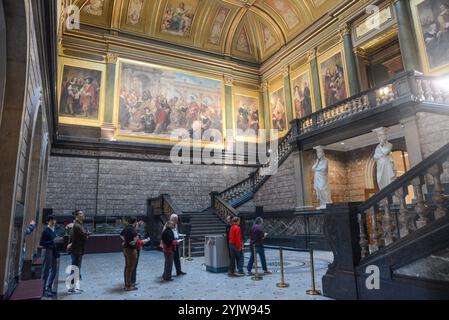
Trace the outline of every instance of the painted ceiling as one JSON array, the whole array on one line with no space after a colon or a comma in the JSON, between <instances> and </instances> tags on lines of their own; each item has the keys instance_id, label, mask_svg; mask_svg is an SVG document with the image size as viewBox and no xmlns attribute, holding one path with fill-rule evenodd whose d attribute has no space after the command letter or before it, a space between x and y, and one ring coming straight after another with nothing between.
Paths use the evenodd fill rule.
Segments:
<instances>
[{"instance_id":1,"label":"painted ceiling","mask_svg":"<svg viewBox=\"0 0 449 320\"><path fill-rule=\"evenodd\" d=\"M207 51L252 62L263 62L283 46L290 41L343 0L80 0L74 2L81 8L81 23L83 24L134 35Z\"/></svg>"}]
</instances>

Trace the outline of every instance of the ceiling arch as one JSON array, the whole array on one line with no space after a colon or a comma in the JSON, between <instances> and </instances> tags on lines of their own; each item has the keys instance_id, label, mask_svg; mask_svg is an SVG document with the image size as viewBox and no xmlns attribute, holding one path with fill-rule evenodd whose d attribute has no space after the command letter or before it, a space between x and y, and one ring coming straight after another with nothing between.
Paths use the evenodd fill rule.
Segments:
<instances>
[{"instance_id":1,"label":"ceiling arch","mask_svg":"<svg viewBox=\"0 0 449 320\"><path fill-rule=\"evenodd\" d=\"M268 58L280 48L297 36L315 21L344 0L74 0L81 9L81 23L106 29L116 30L122 32L176 44L182 46L200 49L252 62L262 62Z\"/></svg>"}]
</instances>

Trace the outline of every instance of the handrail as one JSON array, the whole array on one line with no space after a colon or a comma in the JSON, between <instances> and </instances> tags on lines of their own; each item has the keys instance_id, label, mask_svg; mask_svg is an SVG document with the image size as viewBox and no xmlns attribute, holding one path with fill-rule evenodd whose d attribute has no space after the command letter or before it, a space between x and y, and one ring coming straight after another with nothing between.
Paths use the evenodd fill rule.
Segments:
<instances>
[{"instance_id":1,"label":"handrail","mask_svg":"<svg viewBox=\"0 0 449 320\"><path fill-rule=\"evenodd\" d=\"M426 171L437 164L445 161L449 155L449 143L448 143L421 162L409 170L408 172L394 180L394 181L371 197L366 201L361 204L358 208L360 211L364 211L368 209L374 205L378 203L400 188L404 185L416 178L417 176L422 175Z\"/></svg>"}]
</instances>

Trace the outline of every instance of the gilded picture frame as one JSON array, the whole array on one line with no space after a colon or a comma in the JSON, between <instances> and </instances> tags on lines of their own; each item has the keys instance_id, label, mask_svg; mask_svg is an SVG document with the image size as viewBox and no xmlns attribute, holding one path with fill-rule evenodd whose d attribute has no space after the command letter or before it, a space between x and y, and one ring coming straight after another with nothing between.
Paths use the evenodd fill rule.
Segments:
<instances>
[{"instance_id":1,"label":"gilded picture frame","mask_svg":"<svg viewBox=\"0 0 449 320\"><path fill-rule=\"evenodd\" d=\"M334 98L336 104L350 96L348 76L347 75L347 69L344 51L343 45L340 42L339 44L328 50L317 58L319 75L321 96L322 102L322 107L325 108L335 103L329 103L329 99L328 91L326 87L326 67L332 60L340 62L343 64L339 67L342 69L337 72L344 72L341 80L344 81L339 83L344 84L344 94L341 94L339 98ZM337 66L333 66L337 69ZM334 70L335 72L338 70Z\"/></svg>"},{"instance_id":2,"label":"gilded picture frame","mask_svg":"<svg viewBox=\"0 0 449 320\"><path fill-rule=\"evenodd\" d=\"M65 57L59 57L58 62L58 122L63 124L100 127L103 121L105 104L106 86L106 65L103 63ZM74 116L69 116L61 111L61 108L66 109L65 107L67 100L62 101L67 89L77 72L77 70L80 76L78 78L84 81L88 78L86 75L90 77L95 78L92 82L94 87L90 90L97 92L95 99L98 103L96 110L97 117L93 118L92 114L89 115L90 110L84 110L83 105L77 108L81 110L71 112ZM83 89L83 85L79 83L77 91L81 91ZM81 101L80 92L75 92L78 96L78 100ZM99 79L94 75L99 74ZM84 117L84 111L88 114ZM71 106L73 110L75 107Z\"/></svg>"},{"instance_id":3,"label":"gilded picture frame","mask_svg":"<svg viewBox=\"0 0 449 320\"><path fill-rule=\"evenodd\" d=\"M449 29L449 11L444 14L438 11L442 5L448 6L447 10L449 10L449 4L445 1L439 0L411 0L410 3L418 46L419 53L424 73L430 75L441 75L449 72L449 31L439 34L441 21L445 21L446 25L445 30Z\"/></svg>"},{"instance_id":4,"label":"gilded picture frame","mask_svg":"<svg viewBox=\"0 0 449 320\"><path fill-rule=\"evenodd\" d=\"M308 83L308 88L310 95L310 112L305 111L303 117L315 112L316 108L315 98L313 93L314 89L312 78L312 70L309 63L292 70L290 76L291 93L292 109L292 114L294 118L298 118L297 103L297 94L296 90L297 80L307 81ZM302 94L301 96L303 99L305 95L305 87L300 89ZM307 77L304 76L307 75Z\"/></svg>"},{"instance_id":5,"label":"gilded picture frame","mask_svg":"<svg viewBox=\"0 0 449 320\"><path fill-rule=\"evenodd\" d=\"M120 100L123 66L126 65L156 69L163 71L178 73L182 75L197 77L207 80L220 81L220 96L221 126L220 131L222 138L219 142L189 140L188 144L198 147L223 148L225 141L225 136L226 120L224 80L222 76L187 70L158 65L155 64L122 58L119 58L117 62L115 90L114 117L113 121L115 129L114 134L114 138L117 140L170 145L181 143L181 140L174 141L169 137L162 137L139 135L130 134L120 132L119 120L120 106Z\"/></svg>"},{"instance_id":6,"label":"gilded picture frame","mask_svg":"<svg viewBox=\"0 0 449 320\"><path fill-rule=\"evenodd\" d=\"M263 106L262 104L260 91L253 90L241 87L235 86L233 88L233 99L232 110L233 128L234 136L237 141L254 142L258 142L258 131L259 130L264 129ZM253 108L248 104L256 104L258 113L258 130L257 131L249 122L248 127L253 129L256 133L256 136L243 136L238 134L239 124L243 121L238 118L242 117L240 110L244 104L248 105L245 111L249 111ZM248 119L251 121L251 112L249 112ZM244 130L243 127L239 129Z\"/></svg>"}]
</instances>

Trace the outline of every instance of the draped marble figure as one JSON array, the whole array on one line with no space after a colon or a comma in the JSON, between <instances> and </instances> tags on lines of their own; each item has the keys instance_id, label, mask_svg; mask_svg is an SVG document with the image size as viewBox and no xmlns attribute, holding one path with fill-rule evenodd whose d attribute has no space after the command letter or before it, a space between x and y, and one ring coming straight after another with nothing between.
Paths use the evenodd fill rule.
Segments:
<instances>
[{"instance_id":1,"label":"draped marble figure","mask_svg":"<svg viewBox=\"0 0 449 320\"><path fill-rule=\"evenodd\" d=\"M395 167L393 159L391 155L392 151L392 145L387 139L387 135L386 128L381 127L372 131L378 135L378 137L380 144L376 147L375 152L373 158L376 162L377 168L377 172L376 174L378 187L381 190L387 186L396 178L396 174Z\"/></svg>"},{"instance_id":2,"label":"draped marble figure","mask_svg":"<svg viewBox=\"0 0 449 320\"><path fill-rule=\"evenodd\" d=\"M319 200L320 206L316 209L325 209L327 204L332 203L331 197L331 193L329 185L328 176L328 161L325 156L323 148L320 146L315 147L317 155L317 162L313 165L312 169L314 172L314 186L318 200Z\"/></svg>"}]
</instances>

